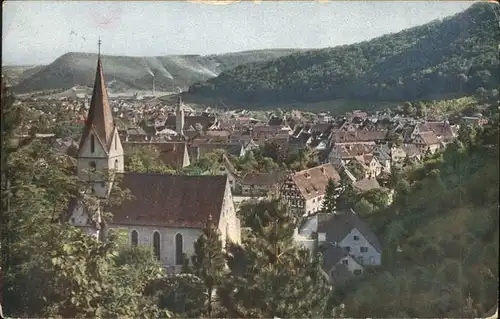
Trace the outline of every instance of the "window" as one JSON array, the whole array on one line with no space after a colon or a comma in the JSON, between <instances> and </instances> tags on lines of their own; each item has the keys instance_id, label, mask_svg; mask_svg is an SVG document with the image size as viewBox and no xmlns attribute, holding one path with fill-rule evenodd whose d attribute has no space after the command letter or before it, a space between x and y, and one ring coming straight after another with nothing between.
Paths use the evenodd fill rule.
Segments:
<instances>
[{"instance_id":1,"label":"window","mask_svg":"<svg viewBox=\"0 0 500 319\"><path fill-rule=\"evenodd\" d=\"M348 253L349 252L351 251L351 247L347 246L346 245L345 249Z\"/></svg>"},{"instance_id":2,"label":"window","mask_svg":"<svg viewBox=\"0 0 500 319\"><path fill-rule=\"evenodd\" d=\"M94 153L95 151L95 136L92 134L90 137L90 143L91 153Z\"/></svg>"},{"instance_id":3,"label":"window","mask_svg":"<svg viewBox=\"0 0 500 319\"><path fill-rule=\"evenodd\" d=\"M375 263L375 258L372 256L370 256L369 259L369 263L372 265L376 264Z\"/></svg>"},{"instance_id":4,"label":"window","mask_svg":"<svg viewBox=\"0 0 500 319\"><path fill-rule=\"evenodd\" d=\"M159 232L155 231L153 234L153 246L155 255L158 260L160 260L161 255L160 254L160 236Z\"/></svg>"},{"instance_id":5,"label":"window","mask_svg":"<svg viewBox=\"0 0 500 319\"><path fill-rule=\"evenodd\" d=\"M117 149L117 140L118 142L117 138L117 134L115 134L114 142L115 148L116 151Z\"/></svg>"},{"instance_id":6,"label":"window","mask_svg":"<svg viewBox=\"0 0 500 319\"><path fill-rule=\"evenodd\" d=\"M344 265L348 265L348 261L349 260L345 259L343 260L342 261L343 266Z\"/></svg>"},{"instance_id":7,"label":"window","mask_svg":"<svg viewBox=\"0 0 500 319\"><path fill-rule=\"evenodd\" d=\"M137 246L138 244L138 234L136 230L132 230L131 235L131 245L133 246Z\"/></svg>"},{"instance_id":8,"label":"window","mask_svg":"<svg viewBox=\"0 0 500 319\"><path fill-rule=\"evenodd\" d=\"M93 161L89 163L89 165L91 169L92 172L95 172L96 170L96 162Z\"/></svg>"},{"instance_id":9,"label":"window","mask_svg":"<svg viewBox=\"0 0 500 319\"><path fill-rule=\"evenodd\" d=\"M359 255L358 260L360 264L364 264L364 261L362 256L360 256Z\"/></svg>"},{"instance_id":10,"label":"window","mask_svg":"<svg viewBox=\"0 0 500 319\"><path fill-rule=\"evenodd\" d=\"M118 169L118 165L119 163L118 159L116 159L114 165L114 169L117 170Z\"/></svg>"},{"instance_id":11,"label":"window","mask_svg":"<svg viewBox=\"0 0 500 319\"><path fill-rule=\"evenodd\" d=\"M362 274L362 271L360 269L356 269L355 271L354 269L354 275L357 275L358 276Z\"/></svg>"},{"instance_id":12,"label":"window","mask_svg":"<svg viewBox=\"0 0 500 319\"><path fill-rule=\"evenodd\" d=\"M362 253L366 253L368 250L368 248L366 247L360 247L360 252Z\"/></svg>"},{"instance_id":13,"label":"window","mask_svg":"<svg viewBox=\"0 0 500 319\"><path fill-rule=\"evenodd\" d=\"M359 236L355 235L354 234L353 238L356 242L357 241L359 240Z\"/></svg>"},{"instance_id":14,"label":"window","mask_svg":"<svg viewBox=\"0 0 500 319\"><path fill-rule=\"evenodd\" d=\"M183 238L181 234L179 233L177 233L175 237L175 245L176 249L175 262L176 265L182 265L183 263Z\"/></svg>"}]
</instances>

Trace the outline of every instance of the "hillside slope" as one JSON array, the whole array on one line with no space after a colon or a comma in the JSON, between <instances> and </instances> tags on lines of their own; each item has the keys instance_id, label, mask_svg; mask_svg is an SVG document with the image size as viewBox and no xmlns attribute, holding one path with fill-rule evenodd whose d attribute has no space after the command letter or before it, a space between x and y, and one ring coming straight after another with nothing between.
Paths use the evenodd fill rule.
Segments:
<instances>
[{"instance_id":1,"label":"hillside slope","mask_svg":"<svg viewBox=\"0 0 500 319\"><path fill-rule=\"evenodd\" d=\"M221 72L245 63L263 61L287 55L296 51L291 49L277 49L275 50L258 50L205 56L195 55L185 55L152 57L102 56L102 60L106 78L116 90L127 89L150 90L153 82L151 72L155 74L155 88L159 91L170 91L175 86L183 88L197 82L206 80L215 77ZM12 88L13 92L22 93L42 90L67 89L77 85L91 86L94 80L97 55L89 53L67 53L29 77L25 78Z\"/></svg>"},{"instance_id":2,"label":"hillside slope","mask_svg":"<svg viewBox=\"0 0 500 319\"><path fill-rule=\"evenodd\" d=\"M434 98L475 93L481 87L488 91L498 87L499 72L497 52L499 33L494 11L499 8L492 3L476 3L466 10L453 16L399 32L356 44L296 53L269 61L242 65L222 73L216 78L191 86L187 98L212 98L229 103L240 102L267 104L298 101L313 102L341 99L370 100L408 100Z\"/></svg>"},{"instance_id":3,"label":"hillside slope","mask_svg":"<svg viewBox=\"0 0 500 319\"><path fill-rule=\"evenodd\" d=\"M449 145L444 152L426 160L423 165L417 164L402 174L394 174L392 183L396 186L396 194L392 206L377 212L371 218L381 225L377 231L384 247L382 262L383 267L360 280L337 290L339 301L346 304L346 318L378 317L407 318L429 317L444 318L480 318L496 308L498 300L499 214L498 209L499 199L498 188L499 158L498 151L499 131L498 112L491 123L483 128L460 127L458 140Z\"/></svg>"},{"instance_id":4,"label":"hillside slope","mask_svg":"<svg viewBox=\"0 0 500 319\"><path fill-rule=\"evenodd\" d=\"M46 66L41 65L29 66L2 66L2 74L5 78L6 82L10 85L15 85L35 74Z\"/></svg>"}]
</instances>

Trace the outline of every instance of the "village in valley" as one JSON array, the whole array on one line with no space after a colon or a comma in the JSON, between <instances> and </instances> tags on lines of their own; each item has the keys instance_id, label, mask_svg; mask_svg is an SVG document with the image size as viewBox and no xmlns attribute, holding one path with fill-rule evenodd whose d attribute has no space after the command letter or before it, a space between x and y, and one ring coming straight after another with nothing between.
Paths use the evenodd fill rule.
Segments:
<instances>
[{"instance_id":1,"label":"village in valley","mask_svg":"<svg viewBox=\"0 0 500 319\"><path fill-rule=\"evenodd\" d=\"M96 80L91 98L83 94L44 99L30 97L22 102L36 105L42 109L63 110L67 126L84 126L83 136L45 133L39 137L50 139L54 150L70 156L79 173L85 175L90 167L115 169L124 175L122 187L130 189L135 198L115 211L113 220L107 227L126 229L131 244L151 245L162 264L170 273L179 273L183 264L183 255L192 256L195 242L210 214L215 219L223 238L239 243L245 226L236 212L243 203L278 197L296 218L304 218L294 237L296 243L313 250L318 242L324 249L323 272L330 282L359 274L367 267L375 267L381 264L383 250L376 233L364 217L391 203L394 192L393 173L421 162L444 149L457 138L460 125L445 118L426 118L425 114L406 114L402 106L401 112L384 110L371 113L357 109L340 115L304 113L298 110L272 110L264 112L265 118L255 119L247 109L226 111L189 107L178 97L175 103L167 103L153 96L140 98L136 95L114 98L108 97L102 64L98 61ZM89 233L99 236L100 226L77 208L68 219L73 225L86 228ZM160 176L154 168L134 171L134 162L139 165L152 159L167 171ZM479 125L487 124L488 119L480 113L460 117L462 122ZM103 197L109 189L97 184ZM352 197L341 196L350 189ZM369 198L377 198L377 202L370 202ZM329 189L329 182L336 187Z\"/></svg>"},{"instance_id":2,"label":"village in valley","mask_svg":"<svg viewBox=\"0 0 500 319\"><path fill-rule=\"evenodd\" d=\"M66 53L51 64L22 68L13 65L2 71L2 209L0 227L0 317L109 318L218 318L479 317L497 318L498 264L498 82L499 66L487 34L500 6L474 4L457 15L368 41L325 49L279 49L201 56L193 55L140 58L103 55L113 44L96 39L95 53ZM417 42L431 34L448 34L472 20L481 22L470 26L470 41L459 32L446 44L454 54Z\"/></svg>"}]
</instances>

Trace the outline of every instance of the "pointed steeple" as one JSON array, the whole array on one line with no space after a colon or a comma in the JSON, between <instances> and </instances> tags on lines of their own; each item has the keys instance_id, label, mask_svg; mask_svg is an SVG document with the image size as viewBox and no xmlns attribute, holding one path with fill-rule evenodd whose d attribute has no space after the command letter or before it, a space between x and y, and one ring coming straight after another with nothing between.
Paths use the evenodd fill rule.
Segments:
<instances>
[{"instance_id":1,"label":"pointed steeple","mask_svg":"<svg viewBox=\"0 0 500 319\"><path fill-rule=\"evenodd\" d=\"M109 104L106 83L104 78L102 64L100 54L100 39L99 42L99 50L96 74L92 96L89 110L79 147L80 149L82 147L84 142L88 137L92 130L94 130L98 140L100 141L105 149L109 151L113 137L115 126L111 109Z\"/></svg>"}]
</instances>

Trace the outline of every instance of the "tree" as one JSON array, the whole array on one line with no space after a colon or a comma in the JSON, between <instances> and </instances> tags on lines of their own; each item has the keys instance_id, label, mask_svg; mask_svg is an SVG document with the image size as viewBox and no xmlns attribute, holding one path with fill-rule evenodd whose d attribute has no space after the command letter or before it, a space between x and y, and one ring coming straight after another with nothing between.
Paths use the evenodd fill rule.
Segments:
<instances>
[{"instance_id":1,"label":"tree","mask_svg":"<svg viewBox=\"0 0 500 319\"><path fill-rule=\"evenodd\" d=\"M127 258L122 259L119 265L116 260L120 255L115 235L111 233L107 242L100 242L78 230L70 230L64 232L66 243L60 246L52 253L51 260L54 270L51 282L58 290L52 292L53 303L47 308L47 313L51 315L59 314L65 317L104 317L117 316L134 317L138 315L147 318L155 318L163 315L157 307L153 300L141 296L149 282L162 276L162 267L157 263L150 268L141 267L137 268L132 264L127 263ZM139 261L153 260L153 255L149 254L148 259Z\"/></svg>"},{"instance_id":2,"label":"tree","mask_svg":"<svg viewBox=\"0 0 500 319\"><path fill-rule=\"evenodd\" d=\"M340 195L338 190L338 186L333 179L329 179L325 190L324 200L322 206L322 211L325 212L332 212L336 210L336 201L338 196Z\"/></svg>"},{"instance_id":3,"label":"tree","mask_svg":"<svg viewBox=\"0 0 500 319\"><path fill-rule=\"evenodd\" d=\"M274 219L264 222L246 237L242 246L230 245L228 255L228 265L232 273L218 291L221 303L227 312L224 316L235 317L297 317L328 316L325 312L328 289L327 283L320 271L321 257L295 245L293 238L294 231L296 224L288 214L283 206L268 203L272 206L278 207L279 211L273 213Z\"/></svg>"},{"instance_id":4,"label":"tree","mask_svg":"<svg viewBox=\"0 0 500 319\"><path fill-rule=\"evenodd\" d=\"M226 265L224 255L222 251L223 247L219 232L212 220L210 215L209 219L204 229L202 234L194 244L194 254L192 258L193 271L195 275L203 281L207 298L206 315L211 318L214 304L213 298L215 290L221 283L226 273L225 270Z\"/></svg>"},{"instance_id":5,"label":"tree","mask_svg":"<svg viewBox=\"0 0 500 319\"><path fill-rule=\"evenodd\" d=\"M59 316L68 317L110 317L114 316L143 317L156 317L165 315L142 293L146 283L160 275L161 268L141 268L143 261L139 264L129 262L118 264L117 259L120 255L119 243L113 234L104 242L98 241L79 230L64 223L70 201L81 196L90 204L98 199L88 193L88 185L76 176L72 162L67 155L52 152L47 142L35 138L35 133L43 129L44 120L26 126L31 110L21 103L14 104L14 98L2 87L2 168L2 181L1 240L0 244L2 273L6 274L4 281L5 287L3 297L4 312L9 315L28 317ZM26 134L29 128L29 138L16 138L15 134ZM116 199L113 194L109 201Z\"/></svg>"},{"instance_id":6,"label":"tree","mask_svg":"<svg viewBox=\"0 0 500 319\"><path fill-rule=\"evenodd\" d=\"M146 144L142 145L138 145L128 146L125 151L125 170L132 172L167 173L171 174L175 172L172 168L168 167L160 158L160 151L156 148Z\"/></svg>"},{"instance_id":7,"label":"tree","mask_svg":"<svg viewBox=\"0 0 500 319\"><path fill-rule=\"evenodd\" d=\"M149 284L146 291L147 294L154 297L160 309L169 309L173 313L175 317L184 318L194 318L202 316L203 312L205 311L207 298L205 291L205 286L203 281L195 275L188 273L174 275L163 277Z\"/></svg>"}]
</instances>

